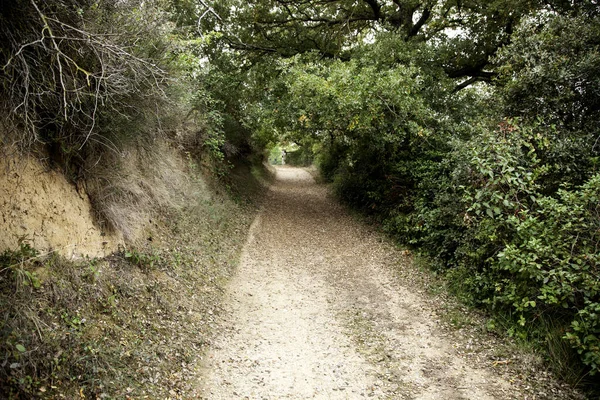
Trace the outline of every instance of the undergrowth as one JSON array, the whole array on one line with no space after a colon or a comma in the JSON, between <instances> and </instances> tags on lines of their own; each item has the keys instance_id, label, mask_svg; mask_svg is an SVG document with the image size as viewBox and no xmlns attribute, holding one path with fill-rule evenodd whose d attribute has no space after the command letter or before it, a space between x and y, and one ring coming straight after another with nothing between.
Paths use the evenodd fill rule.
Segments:
<instances>
[{"instance_id":1,"label":"undergrowth","mask_svg":"<svg viewBox=\"0 0 600 400\"><path fill-rule=\"evenodd\" d=\"M0 307L2 314L0 324L0 389L9 399L28 398L92 398L113 399L136 398L192 398L197 396L195 378L203 350L210 340L225 283L236 266L255 207L248 207L258 201L235 201L225 194L208 196L204 194L180 209L172 209L157 220L145 244L126 248L104 259L67 260L54 254L41 256L24 241L19 248L5 251L0 257ZM261 185L247 170L238 172L247 186L253 186L255 194L259 194Z\"/></svg>"}]
</instances>

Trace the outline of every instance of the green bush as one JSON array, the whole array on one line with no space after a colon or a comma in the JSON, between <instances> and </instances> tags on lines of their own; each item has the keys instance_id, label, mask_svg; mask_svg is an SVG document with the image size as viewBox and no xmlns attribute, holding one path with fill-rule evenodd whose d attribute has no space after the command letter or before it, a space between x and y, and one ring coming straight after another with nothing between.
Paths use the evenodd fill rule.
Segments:
<instances>
[{"instance_id":1,"label":"green bush","mask_svg":"<svg viewBox=\"0 0 600 400\"><path fill-rule=\"evenodd\" d=\"M493 301L500 306L513 308L519 315L521 324L533 320L543 314L549 314L570 323L570 328L564 336L581 356L583 363L590 367L590 374L597 375L600 365L600 325L598 319L600 308L600 274L598 249L600 242L600 175L596 175L578 190L559 190L557 198L543 197L537 200L536 207L528 211L523 211L508 220L516 233L492 265L507 275L503 281L497 282L496 291Z\"/></svg>"},{"instance_id":2,"label":"green bush","mask_svg":"<svg viewBox=\"0 0 600 400\"><path fill-rule=\"evenodd\" d=\"M500 313L513 321L510 331L514 334L534 340L544 340L549 334L547 325L558 326L562 336L577 352L591 375L597 374L600 355L598 313L600 291L597 248L600 244L600 197L600 177L596 174L580 188L558 190L554 197L542 193L543 185L552 175L541 161L552 144L546 139L557 134L539 125L529 127L514 121L503 121L495 131L480 131L469 141L456 143L455 151L449 155L446 163L430 170L417 189L413 212L390 214L385 220L385 227L391 232L419 247L426 254L444 271L457 291L469 301ZM427 187L437 183L437 194L428 197Z\"/></svg>"},{"instance_id":3,"label":"green bush","mask_svg":"<svg viewBox=\"0 0 600 400\"><path fill-rule=\"evenodd\" d=\"M597 373L599 356L597 311L600 298L597 248L600 244L600 210L599 206L600 180L597 174L583 186L569 190L561 189L552 197L544 193L555 178L546 162L556 143L557 130L540 123L529 125L519 120L506 120L496 124L473 126L471 140L453 140L452 151L436 153L416 146L405 152L386 152L369 142L362 144L352 156L353 163L339 165L334 174L334 188L343 199L369 213L374 213L381 219L386 230L400 240L417 247L433 261L436 268L446 274L458 294L473 304L485 307L513 323L506 328L514 335L543 343L558 332L559 339L573 348L592 375Z\"/></svg>"}]
</instances>

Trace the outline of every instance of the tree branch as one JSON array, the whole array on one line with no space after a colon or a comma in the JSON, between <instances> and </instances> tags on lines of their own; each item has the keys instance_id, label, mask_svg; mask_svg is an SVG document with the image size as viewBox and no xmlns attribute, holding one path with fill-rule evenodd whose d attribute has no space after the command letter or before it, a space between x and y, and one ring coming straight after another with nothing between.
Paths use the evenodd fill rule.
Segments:
<instances>
[{"instance_id":1,"label":"tree branch","mask_svg":"<svg viewBox=\"0 0 600 400\"><path fill-rule=\"evenodd\" d=\"M380 20L382 16L381 15L381 5L375 0L364 0L370 7L371 8L373 12L373 16L375 20Z\"/></svg>"},{"instance_id":2,"label":"tree branch","mask_svg":"<svg viewBox=\"0 0 600 400\"><path fill-rule=\"evenodd\" d=\"M431 16L431 9L429 8L425 8L421 16L417 22L409 31L407 38L408 39L415 36L419 33L421 29L429 19Z\"/></svg>"},{"instance_id":3,"label":"tree branch","mask_svg":"<svg viewBox=\"0 0 600 400\"><path fill-rule=\"evenodd\" d=\"M474 76L464 81L455 87L452 91L452 93L457 93L457 92L466 88L474 83L482 81L483 82L490 82L493 76L495 76L496 75L491 72L487 72L483 71L478 75Z\"/></svg>"}]
</instances>

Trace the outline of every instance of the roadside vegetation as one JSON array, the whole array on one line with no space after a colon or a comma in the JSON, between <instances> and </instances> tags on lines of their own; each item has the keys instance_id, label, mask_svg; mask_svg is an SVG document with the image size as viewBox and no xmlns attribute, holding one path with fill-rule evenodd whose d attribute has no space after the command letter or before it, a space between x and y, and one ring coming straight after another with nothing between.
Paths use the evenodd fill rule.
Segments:
<instances>
[{"instance_id":1,"label":"roadside vegetation","mask_svg":"<svg viewBox=\"0 0 600 400\"><path fill-rule=\"evenodd\" d=\"M198 396L199 363L214 334L215 321L224 287L236 267L249 225L253 218L256 204L232 200L228 194L211 194L209 198L204 191L202 196L190 197L187 206L157 218L152 233L146 244L131 245L104 259L67 260L54 254L40 255L25 243L18 249L0 254L0 307L2 311L2 341L0 345L3 367L0 376L0 391L9 398L177 398L190 398ZM248 173L243 176L246 187L256 190L261 184Z\"/></svg>"},{"instance_id":2,"label":"roadside vegetation","mask_svg":"<svg viewBox=\"0 0 600 400\"><path fill-rule=\"evenodd\" d=\"M0 394L9 398L191 398L197 396L198 364L214 332L213 325L225 283L234 270L250 224L259 205L269 174L262 166L261 153L254 150L246 132L229 114L236 111L214 97L200 49L212 38L182 21L182 11L170 2L20 1L4 2L0 11L0 155L9 158L35 157L48 168L60 171L91 201L96 222L105 231L118 231L125 239L124 247L105 259L70 260L32 247L24 236L19 247L0 251Z\"/></svg>"}]
</instances>

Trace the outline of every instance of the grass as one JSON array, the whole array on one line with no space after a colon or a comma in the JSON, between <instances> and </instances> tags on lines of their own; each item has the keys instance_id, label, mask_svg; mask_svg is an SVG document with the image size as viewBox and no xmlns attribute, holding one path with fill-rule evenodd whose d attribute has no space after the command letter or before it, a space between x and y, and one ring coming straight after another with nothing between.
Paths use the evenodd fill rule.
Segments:
<instances>
[{"instance_id":1,"label":"grass","mask_svg":"<svg viewBox=\"0 0 600 400\"><path fill-rule=\"evenodd\" d=\"M184 206L167 209L157 216L145 243L133 245L106 258L69 261L54 254L40 256L24 242L20 248L5 252L0 258L0 366L0 391L10 399L27 398L91 398L114 399L137 398L193 398L198 396L196 385L199 365L204 350L213 335L224 286L235 269L246 234L255 212L257 200L235 201L225 193L208 195L205 187L198 189L196 196ZM254 188L257 197L261 186L246 167L237 171L239 180Z\"/></svg>"}]
</instances>

